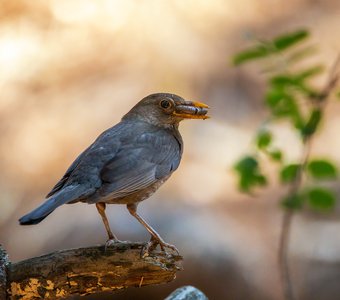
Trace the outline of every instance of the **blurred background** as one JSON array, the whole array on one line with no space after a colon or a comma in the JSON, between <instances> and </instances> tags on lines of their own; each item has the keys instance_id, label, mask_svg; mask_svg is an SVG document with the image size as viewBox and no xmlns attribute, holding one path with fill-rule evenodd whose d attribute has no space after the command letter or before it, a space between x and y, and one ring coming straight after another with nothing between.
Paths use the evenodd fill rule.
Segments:
<instances>
[{"instance_id":1,"label":"blurred background","mask_svg":"<svg viewBox=\"0 0 340 300\"><path fill-rule=\"evenodd\" d=\"M210 105L212 118L206 121L185 121L180 128L185 143L184 156L180 167L168 182L151 198L140 205L139 211L158 231L166 241L176 245L184 257L184 269L172 284L128 290L114 296L102 295L100 299L162 299L177 287L187 284L193 285L200 289L211 299L282 299L277 262L277 252L282 210L278 204L280 196L285 192L274 179L266 189L253 197L240 194L237 190L237 180L232 170L233 163L249 149L254 132L266 114L262 104L264 78L256 67L233 68L230 62L232 54L252 43L254 37L268 38L298 28L309 28L319 52L316 58L330 66L339 52L340 2L336 0L239 0L184 0L159 1L151 0L35 0L0 1L0 242L8 252L12 262L60 249L105 243L106 233L96 207L83 204L62 206L37 226L20 227L16 219L38 205L70 164L102 131L115 124L141 98L155 92L169 92L178 94L187 99L202 101ZM300 299L338 299L340 292L340 209L330 215L303 213L294 218L290 250L290 261L295 291ZM313 144L313 155L326 155L340 164L338 133L340 129L339 104L333 102L326 108L327 120ZM145 241L150 237L123 206L112 205L106 210L113 230L121 240ZM288 151L292 161L299 156L301 144L286 125L274 127L278 146ZM320 77L321 85L325 78Z\"/></svg>"}]
</instances>

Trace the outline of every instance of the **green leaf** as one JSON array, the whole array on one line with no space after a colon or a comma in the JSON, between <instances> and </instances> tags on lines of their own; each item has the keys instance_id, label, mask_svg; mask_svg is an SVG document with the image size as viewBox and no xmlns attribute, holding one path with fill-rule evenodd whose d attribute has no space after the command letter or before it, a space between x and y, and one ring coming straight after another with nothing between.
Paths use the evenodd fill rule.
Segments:
<instances>
[{"instance_id":1,"label":"green leaf","mask_svg":"<svg viewBox=\"0 0 340 300\"><path fill-rule=\"evenodd\" d=\"M286 93L288 88L289 89L293 88L298 91L309 97L313 97L313 100L317 95L317 94L315 90L308 85L305 81L310 77L317 74L320 70L319 67L315 67L304 71L300 73L296 74L280 74L275 76L270 79L270 85L274 88L280 88L281 90L285 90Z\"/></svg>"},{"instance_id":2,"label":"green leaf","mask_svg":"<svg viewBox=\"0 0 340 300\"><path fill-rule=\"evenodd\" d=\"M297 62L311 55L316 53L316 47L314 46L310 46L310 45L308 46L297 50L292 53L288 56L287 61L288 64L292 64Z\"/></svg>"},{"instance_id":3,"label":"green leaf","mask_svg":"<svg viewBox=\"0 0 340 300\"><path fill-rule=\"evenodd\" d=\"M337 176L337 168L330 162L326 160L313 160L308 163L307 168L308 171L310 175L317 179L335 179Z\"/></svg>"},{"instance_id":4,"label":"green leaf","mask_svg":"<svg viewBox=\"0 0 340 300\"><path fill-rule=\"evenodd\" d=\"M267 130L261 130L258 134L256 140L257 146L259 149L263 149L269 146L272 140L272 133Z\"/></svg>"},{"instance_id":5,"label":"green leaf","mask_svg":"<svg viewBox=\"0 0 340 300\"><path fill-rule=\"evenodd\" d=\"M292 33L283 35L278 37L274 39L273 43L277 49L281 51L285 49L294 45L303 40L309 36L309 32L305 30L299 30Z\"/></svg>"},{"instance_id":6,"label":"green leaf","mask_svg":"<svg viewBox=\"0 0 340 300\"><path fill-rule=\"evenodd\" d=\"M234 168L238 173L239 177L239 189L244 192L249 192L253 187L257 186L261 186L266 185L267 181L266 177L262 174L260 172L259 166L257 161L254 157L250 156L246 156L237 162Z\"/></svg>"},{"instance_id":7,"label":"green leaf","mask_svg":"<svg viewBox=\"0 0 340 300\"><path fill-rule=\"evenodd\" d=\"M254 157L250 156L246 156L240 160L235 166L235 169L240 172L243 173L248 172L252 173L256 170L258 166L258 162L257 161Z\"/></svg>"},{"instance_id":8,"label":"green leaf","mask_svg":"<svg viewBox=\"0 0 340 300\"><path fill-rule=\"evenodd\" d=\"M288 165L283 167L280 172L280 178L282 183L289 183L295 180L298 173L299 169L301 166L300 164L290 164Z\"/></svg>"},{"instance_id":9,"label":"green leaf","mask_svg":"<svg viewBox=\"0 0 340 300\"><path fill-rule=\"evenodd\" d=\"M285 91L280 87L273 88L266 94L266 103L271 110L273 115L278 118L285 118L292 122L293 126L299 129L304 126L304 121L301 114L299 107L296 100L294 96L290 94Z\"/></svg>"},{"instance_id":10,"label":"green leaf","mask_svg":"<svg viewBox=\"0 0 340 300\"><path fill-rule=\"evenodd\" d=\"M271 78L270 79L269 83L274 89L279 88L287 93L288 89L292 89L297 90L305 95L314 99L318 95L314 88L310 87L307 83L306 80L313 76L317 75L323 70L323 66L316 66L305 70L298 73L292 74L287 73L283 74L279 74Z\"/></svg>"},{"instance_id":11,"label":"green leaf","mask_svg":"<svg viewBox=\"0 0 340 300\"><path fill-rule=\"evenodd\" d=\"M311 113L306 123L301 129L301 133L304 138L310 136L315 133L317 129L322 118L322 113L320 109L314 109Z\"/></svg>"},{"instance_id":12,"label":"green leaf","mask_svg":"<svg viewBox=\"0 0 340 300\"><path fill-rule=\"evenodd\" d=\"M283 207L293 210L298 210L302 208L304 202L304 198L301 195L295 194L291 195L289 195L283 198L281 204L282 202Z\"/></svg>"},{"instance_id":13,"label":"green leaf","mask_svg":"<svg viewBox=\"0 0 340 300\"><path fill-rule=\"evenodd\" d=\"M304 80L308 78L312 77L319 74L324 71L324 67L320 65L319 66L315 66L305 70L301 72L296 76L300 79L298 80Z\"/></svg>"},{"instance_id":14,"label":"green leaf","mask_svg":"<svg viewBox=\"0 0 340 300\"><path fill-rule=\"evenodd\" d=\"M234 65L240 65L251 60L253 60L263 58L271 54L273 52L270 48L263 45L259 45L259 46L254 47L243 51L238 53L233 57L232 61Z\"/></svg>"},{"instance_id":15,"label":"green leaf","mask_svg":"<svg viewBox=\"0 0 340 300\"><path fill-rule=\"evenodd\" d=\"M299 83L295 76L286 74L281 74L275 76L270 79L270 84L273 86L283 87L293 85L293 86L296 85L301 84Z\"/></svg>"},{"instance_id":16,"label":"green leaf","mask_svg":"<svg viewBox=\"0 0 340 300\"><path fill-rule=\"evenodd\" d=\"M239 189L243 192L250 192L251 189L257 186L263 186L267 184L267 180L265 176L264 175L254 174L250 174L246 175L244 174L240 176L239 183Z\"/></svg>"},{"instance_id":17,"label":"green leaf","mask_svg":"<svg viewBox=\"0 0 340 300\"><path fill-rule=\"evenodd\" d=\"M285 98L285 92L281 89L280 89L275 88L268 91L265 98L266 102L266 103L270 108L274 109L279 102L284 98Z\"/></svg>"},{"instance_id":18,"label":"green leaf","mask_svg":"<svg viewBox=\"0 0 340 300\"><path fill-rule=\"evenodd\" d=\"M277 149L275 149L273 150L267 151L268 154L272 160L276 161L280 161L282 160L282 156L283 156L281 151Z\"/></svg>"},{"instance_id":19,"label":"green leaf","mask_svg":"<svg viewBox=\"0 0 340 300\"><path fill-rule=\"evenodd\" d=\"M336 199L333 192L328 189L317 187L308 191L307 195L308 199L308 203L311 207L312 208L319 210L328 210L334 208L336 201Z\"/></svg>"},{"instance_id":20,"label":"green leaf","mask_svg":"<svg viewBox=\"0 0 340 300\"><path fill-rule=\"evenodd\" d=\"M267 178L263 175L256 175L255 178L257 185L263 186L267 184Z\"/></svg>"},{"instance_id":21,"label":"green leaf","mask_svg":"<svg viewBox=\"0 0 340 300\"><path fill-rule=\"evenodd\" d=\"M309 33L305 30L299 30L292 33L283 35L276 38L272 41L266 42L237 53L233 58L232 61L234 65L239 65L249 61L263 58L283 50L294 45L299 42L308 37Z\"/></svg>"}]
</instances>

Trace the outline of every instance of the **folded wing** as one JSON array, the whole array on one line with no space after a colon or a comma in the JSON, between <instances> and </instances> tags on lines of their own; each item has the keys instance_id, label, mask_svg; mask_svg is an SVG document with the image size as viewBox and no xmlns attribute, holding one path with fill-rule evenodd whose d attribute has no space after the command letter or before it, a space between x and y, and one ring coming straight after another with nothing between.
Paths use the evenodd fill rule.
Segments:
<instances>
[{"instance_id":1,"label":"folded wing","mask_svg":"<svg viewBox=\"0 0 340 300\"><path fill-rule=\"evenodd\" d=\"M102 197L118 198L127 196L144 189L160 180L164 179L177 169L181 158L181 146L174 136L170 134L144 133L132 143L120 145L122 146L115 156L108 162L104 166L100 173L100 177L102 181L102 186L98 191Z\"/></svg>"}]
</instances>

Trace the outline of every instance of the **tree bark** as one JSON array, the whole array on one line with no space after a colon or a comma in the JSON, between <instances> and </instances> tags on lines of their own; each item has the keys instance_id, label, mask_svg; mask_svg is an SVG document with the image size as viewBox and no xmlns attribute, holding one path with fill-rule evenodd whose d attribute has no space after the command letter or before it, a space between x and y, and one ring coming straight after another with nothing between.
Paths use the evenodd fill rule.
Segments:
<instances>
[{"instance_id":1,"label":"tree bark","mask_svg":"<svg viewBox=\"0 0 340 300\"><path fill-rule=\"evenodd\" d=\"M111 247L98 246L57 251L49 254L14 263L8 263L6 268L7 276L7 299L53 299L64 298L73 294L85 295L105 291L116 291L131 287L139 287L147 285L166 283L175 279L177 270L182 270L181 262L182 256L168 255L162 252L154 252L143 258L141 254L144 244L140 243L118 243ZM0 256L0 277L1 275L1 254ZM1 291L1 277L0 279L0 293Z\"/></svg>"},{"instance_id":2,"label":"tree bark","mask_svg":"<svg viewBox=\"0 0 340 300\"><path fill-rule=\"evenodd\" d=\"M9 262L8 256L6 252L1 246L1 243L0 246L0 299L6 299L7 276L6 269Z\"/></svg>"}]
</instances>

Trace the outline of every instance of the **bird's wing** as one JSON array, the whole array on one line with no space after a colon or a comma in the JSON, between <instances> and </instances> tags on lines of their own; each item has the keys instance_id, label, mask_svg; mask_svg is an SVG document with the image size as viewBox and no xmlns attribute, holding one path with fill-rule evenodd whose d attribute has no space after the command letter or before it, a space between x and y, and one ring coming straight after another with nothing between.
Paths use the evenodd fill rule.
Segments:
<instances>
[{"instance_id":1,"label":"bird's wing","mask_svg":"<svg viewBox=\"0 0 340 300\"><path fill-rule=\"evenodd\" d=\"M122 144L119 151L111 160L106 163L100 173L102 184L99 192L102 197L108 197L113 198L124 197L146 188L154 183L167 177L178 167L181 157L181 146L173 135L163 132L144 133L128 143Z\"/></svg>"},{"instance_id":2,"label":"bird's wing","mask_svg":"<svg viewBox=\"0 0 340 300\"><path fill-rule=\"evenodd\" d=\"M114 156L116 152L119 147L119 142L116 137L122 126L120 122L116 126L112 127L105 131L85 150L79 155L67 170L63 176L52 189L47 195L46 199L62 189L66 186L70 179L74 179L75 182L84 184L83 180L87 181L86 178L87 175L92 175L89 169L93 170L97 169L95 167L101 168L105 161L110 159Z\"/></svg>"},{"instance_id":3,"label":"bird's wing","mask_svg":"<svg viewBox=\"0 0 340 300\"><path fill-rule=\"evenodd\" d=\"M67 170L63 176L52 189L46 196L46 198L47 198L53 195L57 192L61 190L65 184L76 167L77 167L83 156L85 156L87 150L84 151L84 152L79 155Z\"/></svg>"}]
</instances>

